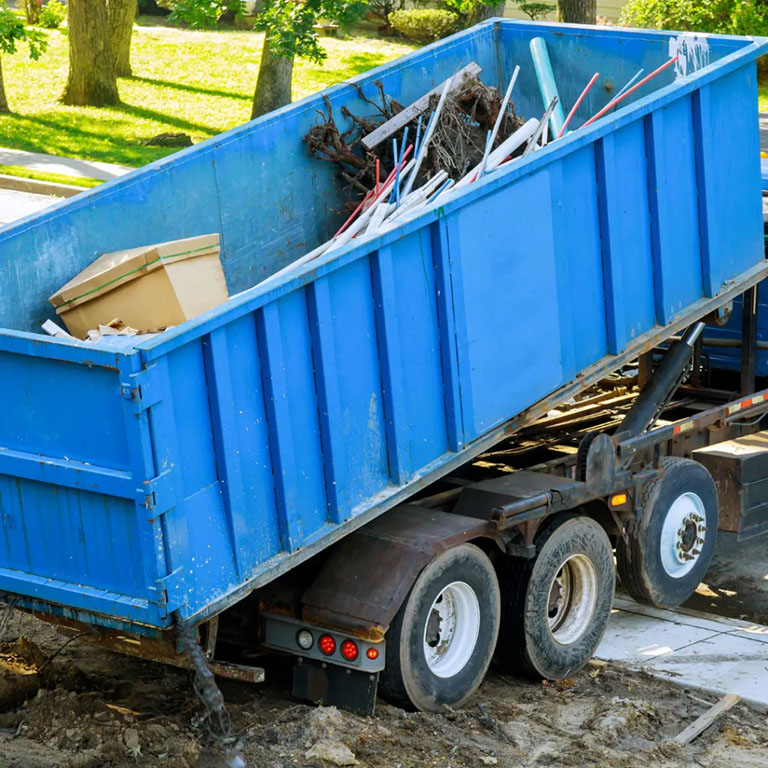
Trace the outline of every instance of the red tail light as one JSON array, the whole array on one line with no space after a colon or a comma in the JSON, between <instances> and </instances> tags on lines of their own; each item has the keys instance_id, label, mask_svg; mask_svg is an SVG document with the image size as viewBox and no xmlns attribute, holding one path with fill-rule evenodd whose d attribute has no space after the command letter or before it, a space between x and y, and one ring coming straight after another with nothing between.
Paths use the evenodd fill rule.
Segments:
<instances>
[{"instance_id":1,"label":"red tail light","mask_svg":"<svg viewBox=\"0 0 768 768\"><path fill-rule=\"evenodd\" d=\"M333 637L329 635L325 634L320 637L318 644L319 648L324 655L329 655L333 654L336 648L336 643Z\"/></svg>"},{"instance_id":2,"label":"red tail light","mask_svg":"<svg viewBox=\"0 0 768 768\"><path fill-rule=\"evenodd\" d=\"M357 658L359 653L358 646L351 640L345 640L341 646L341 653L344 658L349 661L353 661Z\"/></svg>"}]
</instances>

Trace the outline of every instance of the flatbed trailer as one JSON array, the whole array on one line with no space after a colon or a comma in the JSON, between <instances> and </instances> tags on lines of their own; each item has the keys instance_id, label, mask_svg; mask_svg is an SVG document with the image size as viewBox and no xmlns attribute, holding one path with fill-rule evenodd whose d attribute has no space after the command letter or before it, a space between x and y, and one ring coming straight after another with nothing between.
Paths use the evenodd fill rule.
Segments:
<instances>
[{"instance_id":1,"label":"flatbed trailer","mask_svg":"<svg viewBox=\"0 0 768 768\"><path fill-rule=\"evenodd\" d=\"M237 634L249 644L295 654L297 694L371 711L377 686L394 702L431 711L459 705L478 686L493 655L504 665L544 677L562 677L586 663L605 629L614 590L613 545L632 593L661 605L679 601L712 552L718 507L714 481L701 462L664 457L664 443L647 430L683 375L702 325L768 275L763 246L757 133L755 61L768 47L764 40L710 36L710 65L677 78L671 68L659 76L659 89L458 193L383 236L365 239L259 285L336 230L343 194L329 168L311 162L298 141L312 124L321 97L307 99L0 231L0 388L7 409L0 425L0 589L12 604L61 624L94 629L91 637L122 651L256 681L261 670L223 652ZM50 338L32 332L50 312L43 299L103 251L219 230L229 290L241 292L221 307L123 351ZM474 60L489 83L502 87L536 35L547 40L562 99L571 104L596 67L611 72L583 105L585 118L607 104L618 82L668 61L672 34L492 20L356 79L363 91L380 79L386 92L407 104ZM444 508L418 503L434 484L675 336L680 336L638 399L622 432L591 434L570 477L521 471L471 484ZM541 99L532 69L522 67L515 106L520 114L542 113ZM342 84L325 92L333 107L362 108L358 90ZM658 543L670 537L673 575L664 570ZM682 515L670 535L663 526ZM744 120L717 119L725 111Z\"/></svg>"}]
</instances>

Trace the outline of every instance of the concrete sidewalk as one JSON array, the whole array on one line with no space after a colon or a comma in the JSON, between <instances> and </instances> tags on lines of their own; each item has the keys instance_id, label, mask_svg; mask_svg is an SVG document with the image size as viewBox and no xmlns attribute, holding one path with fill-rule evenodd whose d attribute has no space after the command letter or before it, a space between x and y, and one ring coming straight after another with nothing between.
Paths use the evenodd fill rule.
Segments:
<instances>
[{"instance_id":1,"label":"concrete sidewalk","mask_svg":"<svg viewBox=\"0 0 768 768\"><path fill-rule=\"evenodd\" d=\"M0 189L0 228L16 220L35 213L61 201L61 198L40 195L23 192Z\"/></svg>"},{"instance_id":2,"label":"concrete sidewalk","mask_svg":"<svg viewBox=\"0 0 768 768\"><path fill-rule=\"evenodd\" d=\"M595 655L600 659L618 661L680 685L718 694L736 693L749 703L763 710L768 709L768 626L681 609L673 611L644 606L622 597L617 597L606 634Z\"/></svg>"},{"instance_id":3,"label":"concrete sidewalk","mask_svg":"<svg viewBox=\"0 0 768 768\"><path fill-rule=\"evenodd\" d=\"M72 158L67 158L15 149L0 148L0 165L12 165L25 167L30 170L58 174L66 176L91 178L106 181L119 177L135 169L130 167L101 162L90 161Z\"/></svg>"}]
</instances>

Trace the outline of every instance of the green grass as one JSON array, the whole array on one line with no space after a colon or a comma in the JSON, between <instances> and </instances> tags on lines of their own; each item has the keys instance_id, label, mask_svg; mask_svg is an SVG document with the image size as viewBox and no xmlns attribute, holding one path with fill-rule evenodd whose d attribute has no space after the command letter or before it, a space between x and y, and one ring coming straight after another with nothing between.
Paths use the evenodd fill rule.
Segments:
<instances>
[{"instance_id":1,"label":"green grass","mask_svg":"<svg viewBox=\"0 0 768 768\"><path fill-rule=\"evenodd\" d=\"M762 75L758 80L758 108L761 113L768 111L768 78Z\"/></svg>"},{"instance_id":2,"label":"green grass","mask_svg":"<svg viewBox=\"0 0 768 768\"><path fill-rule=\"evenodd\" d=\"M0 146L137 167L174 152L174 148L142 146L141 141L164 132L186 132L197 142L249 120L251 100L258 72L263 35L249 31L192 31L152 24L141 19L133 34L132 53L133 77L119 80L120 106L104 109L67 107L58 102L64 88L68 69L66 32L59 30L48 32L49 48L39 61L30 61L23 45L16 55L2 57L7 97L14 114L0 116ZM353 36L346 38L322 38L329 57L319 64L298 60L294 69L293 96L295 100L410 52L412 45L377 38Z\"/></svg>"},{"instance_id":3,"label":"green grass","mask_svg":"<svg viewBox=\"0 0 768 768\"><path fill-rule=\"evenodd\" d=\"M30 179L40 181L86 187L94 187L103 183L102 180L46 172L29 169L21 166L0 164L0 174Z\"/></svg>"}]
</instances>

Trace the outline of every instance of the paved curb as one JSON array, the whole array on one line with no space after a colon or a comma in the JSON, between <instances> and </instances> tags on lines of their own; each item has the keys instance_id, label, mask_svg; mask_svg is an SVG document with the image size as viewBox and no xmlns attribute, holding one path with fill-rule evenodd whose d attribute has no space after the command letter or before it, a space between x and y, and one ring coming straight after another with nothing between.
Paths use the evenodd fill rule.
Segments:
<instances>
[{"instance_id":1,"label":"paved curb","mask_svg":"<svg viewBox=\"0 0 768 768\"><path fill-rule=\"evenodd\" d=\"M84 187L25 178L2 174L0 174L0 188L42 195L60 197L66 198L74 196L88 190L90 188Z\"/></svg>"},{"instance_id":2,"label":"paved curb","mask_svg":"<svg viewBox=\"0 0 768 768\"><path fill-rule=\"evenodd\" d=\"M597 658L629 670L639 670L653 677L683 688L718 696L730 693L739 694L743 703L762 713L768 713L768 697L765 693L768 680L768 626L685 608L661 609L636 603L620 594L614 601L614 613L619 614L609 622L605 637L594 654Z\"/></svg>"}]
</instances>

